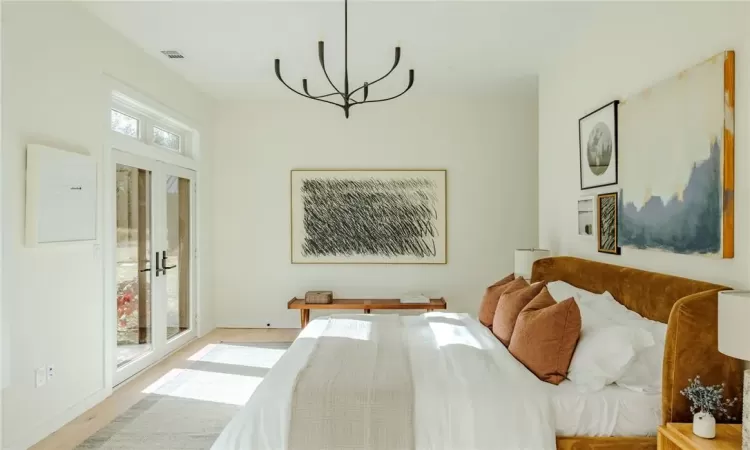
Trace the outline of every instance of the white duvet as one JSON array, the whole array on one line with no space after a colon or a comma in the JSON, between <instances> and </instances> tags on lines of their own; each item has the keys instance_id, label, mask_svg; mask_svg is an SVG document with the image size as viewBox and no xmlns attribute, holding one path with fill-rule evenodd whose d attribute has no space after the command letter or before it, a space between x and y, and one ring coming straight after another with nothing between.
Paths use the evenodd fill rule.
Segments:
<instances>
[{"instance_id":1,"label":"white duvet","mask_svg":"<svg viewBox=\"0 0 750 450\"><path fill-rule=\"evenodd\" d=\"M404 324L414 390L414 450L555 450L555 421L549 399L541 382L515 359L479 322L465 314L430 313L419 316L400 317ZM297 376L315 349L316 340L326 328L328 318L312 320L287 352L269 372L245 406L222 432L212 450L287 450L288 444L291 404ZM353 339L373 339L364 329ZM358 316L349 316L353 321Z\"/></svg>"}]
</instances>

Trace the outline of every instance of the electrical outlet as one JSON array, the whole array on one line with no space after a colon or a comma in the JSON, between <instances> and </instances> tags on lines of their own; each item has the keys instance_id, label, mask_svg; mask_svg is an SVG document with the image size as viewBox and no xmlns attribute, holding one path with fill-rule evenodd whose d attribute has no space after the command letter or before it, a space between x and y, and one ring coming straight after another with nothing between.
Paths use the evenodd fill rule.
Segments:
<instances>
[{"instance_id":1,"label":"electrical outlet","mask_svg":"<svg viewBox=\"0 0 750 450\"><path fill-rule=\"evenodd\" d=\"M52 380L55 376L56 374L56 370L54 365L49 365L47 368L47 378L48 380Z\"/></svg>"},{"instance_id":2,"label":"electrical outlet","mask_svg":"<svg viewBox=\"0 0 750 450\"><path fill-rule=\"evenodd\" d=\"M47 369L43 367L41 368L37 368L35 371L35 385L37 388L41 387L45 385L47 381Z\"/></svg>"}]
</instances>

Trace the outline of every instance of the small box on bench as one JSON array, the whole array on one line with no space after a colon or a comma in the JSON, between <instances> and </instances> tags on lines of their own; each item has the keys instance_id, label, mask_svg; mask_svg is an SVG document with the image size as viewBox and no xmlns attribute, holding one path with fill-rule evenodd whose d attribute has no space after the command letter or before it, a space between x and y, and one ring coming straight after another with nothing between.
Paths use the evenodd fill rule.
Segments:
<instances>
[{"instance_id":1,"label":"small box on bench","mask_svg":"<svg viewBox=\"0 0 750 450\"><path fill-rule=\"evenodd\" d=\"M332 291L308 291L305 295L305 303L318 304L328 304L332 303L333 294Z\"/></svg>"}]
</instances>

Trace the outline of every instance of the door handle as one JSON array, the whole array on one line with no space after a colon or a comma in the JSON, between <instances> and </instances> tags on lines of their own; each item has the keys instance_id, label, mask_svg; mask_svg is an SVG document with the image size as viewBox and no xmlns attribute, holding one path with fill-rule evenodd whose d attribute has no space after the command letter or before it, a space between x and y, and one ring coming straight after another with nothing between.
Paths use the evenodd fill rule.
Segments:
<instances>
[{"instance_id":1,"label":"door handle","mask_svg":"<svg viewBox=\"0 0 750 450\"><path fill-rule=\"evenodd\" d=\"M167 258L166 251L162 251L162 261L161 263L162 269L161 269L163 274L166 275L166 271L174 268L178 266L174 265L170 266L165 265L167 264Z\"/></svg>"},{"instance_id":2,"label":"door handle","mask_svg":"<svg viewBox=\"0 0 750 450\"><path fill-rule=\"evenodd\" d=\"M155 276L157 277L159 276L161 271L160 264L159 251L156 252L155 265L156 263Z\"/></svg>"}]
</instances>

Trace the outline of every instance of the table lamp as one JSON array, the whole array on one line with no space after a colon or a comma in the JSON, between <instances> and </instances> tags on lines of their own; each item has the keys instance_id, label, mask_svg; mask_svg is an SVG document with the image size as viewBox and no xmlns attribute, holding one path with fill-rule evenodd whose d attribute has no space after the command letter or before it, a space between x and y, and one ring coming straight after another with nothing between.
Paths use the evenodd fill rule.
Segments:
<instances>
[{"instance_id":1,"label":"table lamp","mask_svg":"<svg viewBox=\"0 0 750 450\"><path fill-rule=\"evenodd\" d=\"M531 249L515 249L514 268L514 274L517 276L521 276L530 281L533 263L538 260L550 256L550 251L548 250L531 248Z\"/></svg>"},{"instance_id":2,"label":"table lamp","mask_svg":"<svg viewBox=\"0 0 750 450\"><path fill-rule=\"evenodd\" d=\"M742 360L750 360L750 327L747 322L750 317L750 291L723 291L719 293L718 310L718 346L721 353ZM744 375L742 425L742 450L750 450L750 370L745 370Z\"/></svg>"}]
</instances>

